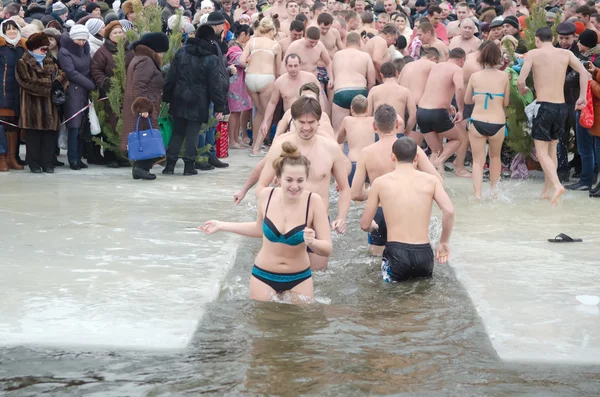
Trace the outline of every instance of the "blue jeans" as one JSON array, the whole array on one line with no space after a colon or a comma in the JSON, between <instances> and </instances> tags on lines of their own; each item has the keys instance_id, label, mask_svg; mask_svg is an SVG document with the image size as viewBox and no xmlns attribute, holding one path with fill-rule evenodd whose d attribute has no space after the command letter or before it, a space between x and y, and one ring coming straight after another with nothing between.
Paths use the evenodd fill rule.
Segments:
<instances>
[{"instance_id":1,"label":"blue jeans","mask_svg":"<svg viewBox=\"0 0 600 397\"><path fill-rule=\"evenodd\" d=\"M198 148L201 149L205 148L207 144L211 145L209 151L209 157L213 157L216 158L216 147L215 149L216 141L216 127L212 127L205 131L200 133ZM210 117L213 116L213 104L211 103L209 110ZM205 156L205 152L200 155Z\"/></svg>"},{"instance_id":2,"label":"blue jeans","mask_svg":"<svg viewBox=\"0 0 600 397\"><path fill-rule=\"evenodd\" d=\"M592 186L594 175L594 165L598 160L594 160L594 138L588 129L582 127L579 122L579 117L580 113L578 110L576 114L577 119L576 126L576 136L577 148L581 158L582 168L579 182L585 185Z\"/></svg>"},{"instance_id":3,"label":"blue jeans","mask_svg":"<svg viewBox=\"0 0 600 397\"><path fill-rule=\"evenodd\" d=\"M595 164L600 170L600 137L598 136L592 136L593 139L594 149Z\"/></svg>"},{"instance_id":4,"label":"blue jeans","mask_svg":"<svg viewBox=\"0 0 600 397\"><path fill-rule=\"evenodd\" d=\"M68 128L68 150L67 155L69 164L73 164L79 162L81 159L80 155L78 152L79 147L78 138L79 128Z\"/></svg>"},{"instance_id":5,"label":"blue jeans","mask_svg":"<svg viewBox=\"0 0 600 397\"><path fill-rule=\"evenodd\" d=\"M0 154L4 154L8 152L8 143L6 137L5 131L5 127L4 126L0 126Z\"/></svg>"}]
</instances>

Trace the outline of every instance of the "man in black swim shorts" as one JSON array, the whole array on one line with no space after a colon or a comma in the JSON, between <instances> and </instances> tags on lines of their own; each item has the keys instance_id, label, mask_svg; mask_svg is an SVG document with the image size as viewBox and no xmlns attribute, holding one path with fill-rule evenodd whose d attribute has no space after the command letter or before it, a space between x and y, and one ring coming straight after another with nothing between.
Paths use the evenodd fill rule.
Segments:
<instances>
[{"instance_id":1,"label":"man in black swim shorts","mask_svg":"<svg viewBox=\"0 0 600 397\"><path fill-rule=\"evenodd\" d=\"M371 239L374 232L385 233L387 239L383 254L381 271L383 279L387 282L402 281L417 277L432 277L434 263L434 255L429 242L429 223L434 200L442 211L442 234L436 250L437 263L445 263L449 255L448 244L454 221L454 211L453 206L439 179L432 175L418 171L415 167L417 148L415 141L408 137L401 137L393 145L392 150L395 160L395 170L379 177L372 183L367 202L361 221L361 229L372 232ZM384 231L379 230L380 226L376 220L380 214L384 216L386 226Z\"/></svg>"}]
</instances>

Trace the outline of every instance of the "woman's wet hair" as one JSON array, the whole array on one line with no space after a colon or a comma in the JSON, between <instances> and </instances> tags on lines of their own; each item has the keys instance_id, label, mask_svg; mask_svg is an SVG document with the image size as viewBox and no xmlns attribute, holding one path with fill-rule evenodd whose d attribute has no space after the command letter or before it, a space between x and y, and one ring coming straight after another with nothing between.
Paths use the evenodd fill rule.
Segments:
<instances>
[{"instance_id":1,"label":"woman's wet hair","mask_svg":"<svg viewBox=\"0 0 600 397\"><path fill-rule=\"evenodd\" d=\"M317 119L315 120L320 120L322 115L322 109L320 104L318 100L313 98L307 97L301 97L292 104L291 109L291 117L295 120L305 115L311 115Z\"/></svg>"},{"instance_id":2,"label":"woman's wet hair","mask_svg":"<svg viewBox=\"0 0 600 397\"><path fill-rule=\"evenodd\" d=\"M241 24L237 21L235 22L236 34L236 38L240 36L242 34L240 33L244 33L248 36L250 36L254 35L254 31L250 25L245 25Z\"/></svg>"},{"instance_id":3,"label":"woman's wet hair","mask_svg":"<svg viewBox=\"0 0 600 397\"><path fill-rule=\"evenodd\" d=\"M310 166L310 162L307 157L303 156L300 151L296 145L290 142L284 142L282 145L282 151L279 157L273 161L272 165L275 171L277 177L280 178L282 174L283 170L285 166L294 166L301 165L305 167L306 172L306 176L308 177Z\"/></svg>"},{"instance_id":4,"label":"woman's wet hair","mask_svg":"<svg viewBox=\"0 0 600 397\"><path fill-rule=\"evenodd\" d=\"M5 34L6 34L7 31L9 26L10 26L17 30L21 30L20 29L17 24L14 20L6 20L2 26L2 33Z\"/></svg>"},{"instance_id":5,"label":"woman's wet hair","mask_svg":"<svg viewBox=\"0 0 600 397\"><path fill-rule=\"evenodd\" d=\"M416 157L417 151L417 144L412 138L408 137L401 137L393 144L392 151L398 162L405 163L412 163Z\"/></svg>"},{"instance_id":6,"label":"woman's wet hair","mask_svg":"<svg viewBox=\"0 0 600 397\"><path fill-rule=\"evenodd\" d=\"M494 42L490 41L481 50L478 58L478 62L484 67L488 66L491 67L495 67L502 62L502 53L499 47Z\"/></svg>"}]
</instances>

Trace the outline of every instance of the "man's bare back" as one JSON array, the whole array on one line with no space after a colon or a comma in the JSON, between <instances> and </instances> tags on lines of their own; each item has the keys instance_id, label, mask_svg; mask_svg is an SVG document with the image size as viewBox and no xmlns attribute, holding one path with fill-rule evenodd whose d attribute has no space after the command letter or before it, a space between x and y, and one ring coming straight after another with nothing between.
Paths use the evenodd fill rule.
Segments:
<instances>
[{"instance_id":1,"label":"man's bare back","mask_svg":"<svg viewBox=\"0 0 600 397\"><path fill-rule=\"evenodd\" d=\"M548 47L543 49L535 49L528 52L525 59L529 59L532 63L533 76L536 93L536 98L538 102L565 103L564 94L564 81L571 56L574 57L571 51L552 47Z\"/></svg>"},{"instance_id":2,"label":"man's bare back","mask_svg":"<svg viewBox=\"0 0 600 397\"><path fill-rule=\"evenodd\" d=\"M369 93L368 100L368 114L373 115L376 108L383 104L388 104L395 108L398 115L404 120L407 111L409 115L409 117L405 124L405 130L400 129L402 133L404 131L409 132L414 128L416 121L416 105L410 90L397 84L395 80L391 80L390 82L385 82L377 86L373 87Z\"/></svg>"},{"instance_id":3,"label":"man's bare back","mask_svg":"<svg viewBox=\"0 0 600 397\"><path fill-rule=\"evenodd\" d=\"M374 64L376 71L378 72L382 64L386 62L391 61L391 56L389 53L386 39L378 35L368 40L362 50L368 53Z\"/></svg>"},{"instance_id":4,"label":"man's bare back","mask_svg":"<svg viewBox=\"0 0 600 397\"><path fill-rule=\"evenodd\" d=\"M436 64L431 70L426 83L424 92L419 102L419 108L432 109L448 109L454 96L456 87L454 83L459 81L464 87L464 81L462 68L455 64L448 62Z\"/></svg>"},{"instance_id":5,"label":"man's bare back","mask_svg":"<svg viewBox=\"0 0 600 397\"><path fill-rule=\"evenodd\" d=\"M463 80L466 86L472 74L473 74L482 70L482 67L478 60L479 55L479 51L477 51L467 55L466 58L465 63L463 67Z\"/></svg>"},{"instance_id":6,"label":"man's bare back","mask_svg":"<svg viewBox=\"0 0 600 397\"><path fill-rule=\"evenodd\" d=\"M439 61L440 62L444 62L448 59L449 53L448 46L441 40L436 38L434 42L430 45L423 45L423 48L427 48L432 47L438 50L439 54L440 54Z\"/></svg>"},{"instance_id":7,"label":"man's bare back","mask_svg":"<svg viewBox=\"0 0 600 397\"><path fill-rule=\"evenodd\" d=\"M353 162L358 161L361 150L375 142L375 131L373 127L373 117L363 116L348 116L343 119L337 137L337 143L342 144L347 140L349 149L348 156L349 160Z\"/></svg>"},{"instance_id":8,"label":"man's bare back","mask_svg":"<svg viewBox=\"0 0 600 397\"><path fill-rule=\"evenodd\" d=\"M417 61L409 63L404 67L398 79L400 85L408 89L411 93L416 105L418 105L425 90L425 87L431 70L437 63L425 58L422 58Z\"/></svg>"},{"instance_id":9,"label":"man's bare back","mask_svg":"<svg viewBox=\"0 0 600 397\"><path fill-rule=\"evenodd\" d=\"M336 90L343 88L360 88L364 87L369 89L375 84L375 71L372 60L368 54L356 48L347 48L336 53L333 58L333 68L335 77L334 88Z\"/></svg>"}]
</instances>

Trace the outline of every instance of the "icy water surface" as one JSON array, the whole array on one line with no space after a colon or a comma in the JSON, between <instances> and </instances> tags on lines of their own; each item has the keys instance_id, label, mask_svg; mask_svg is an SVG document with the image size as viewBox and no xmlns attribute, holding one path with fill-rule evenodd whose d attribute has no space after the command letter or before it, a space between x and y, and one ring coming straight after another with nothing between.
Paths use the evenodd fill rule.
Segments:
<instances>
[{"instance_id":1,"label":"icy water surface","mask_svg":"<svg viewBox=\"0 0 600 397\"><path fill-rule=\"evenodd\" d=\"M598 235L590 216L599 203L570 194L560 206L569 209L570 219L535 198L539 184L508 184L498 201L477 203L464 198L470 191L469 181L450 179L447 184L457 207L457 223L452 245L453 266L437 266L433 279L400 284L388 284L381 282L379 261L366 255L366 236L357 227L362 208L354 205L350 214L351 231L344 237L334 235L335 252L328 271L315 275L317 304L299 307L280 303L258 303L247 300L250 269L261 242L243 239L233 268L228 272L216 300L203 307L204 314L185 350L149 353L151 347L132 351L98 349L0 348L0 396L177 396L182 395L247 396L561 396L600 396L600 366L562 363L561 357L553 353L557 343L570 348L570 362L584 362L583 355L598 348L599 316L577 310L576 294L599 295L596 262ZM544 240L562 232L586 239L584 245L552 246ZM178 311L177 304L167 308L156 295L156 312ZM515 361L501 359L495 349L505 354L526 351ZM439 222L435 217L430 231L434 240L439 233ZM254 216L252 204L246 204L248 220ZM543 325L547 316L555 320Z\"/></svg>"}]
</instances>

